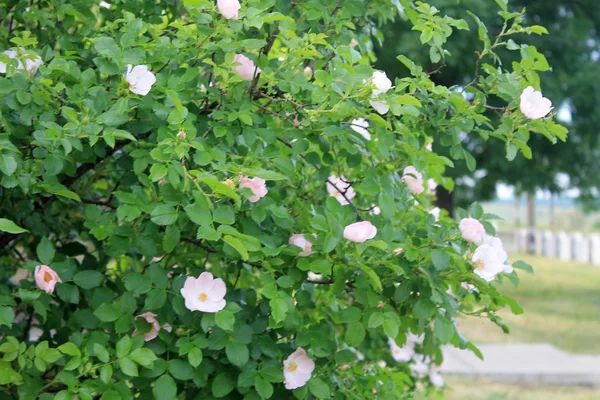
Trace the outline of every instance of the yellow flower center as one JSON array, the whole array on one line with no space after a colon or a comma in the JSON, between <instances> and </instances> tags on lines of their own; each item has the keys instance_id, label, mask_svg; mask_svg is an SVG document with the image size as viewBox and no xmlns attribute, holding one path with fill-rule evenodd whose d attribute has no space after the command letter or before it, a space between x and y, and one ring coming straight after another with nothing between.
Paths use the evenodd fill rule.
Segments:
<instances>
[{"instance_id":1,"label":"yellow flower center","mask_svg":"<svg viewBox=\"0 0 600 400\"><path fill-rule=\"evenodd\" d=\"M43 278L46 283L50 282L51 280L52 282L52 275L50 273L46 272L44 272L44 274Z\"/></svg>"},{"instance_id":2,"label":"yellow flower center","mask_svg":"<svg viewBox=\"0 0 600 400\"><path fill-rule=\"evenodd\" d=\"M289 365L289 369L291 372L295 372L298 368L298 367L297 363L293 362Z\"/></svg>"},{"instance_id":3,"label":"yellow flower center","mask_svg":"<svg viewBox=\"0 0 600 400\"><path fill-rule=\"evenodd\" d=\"M204 302L208 299L208 295L204 292L199 295L199 297L200 301Z\"/></svg>"},{"instance_id":4,"label":"yellow flower center","mask_svg":"<svg viewBox=\"0 0 600 400\"><path fill-rule=\"evenodd\" d=\"M478 269L484 269L485 267L485 265L483 261L479 260L474 263L477 270Z\"/></svg>"}]
</instances>

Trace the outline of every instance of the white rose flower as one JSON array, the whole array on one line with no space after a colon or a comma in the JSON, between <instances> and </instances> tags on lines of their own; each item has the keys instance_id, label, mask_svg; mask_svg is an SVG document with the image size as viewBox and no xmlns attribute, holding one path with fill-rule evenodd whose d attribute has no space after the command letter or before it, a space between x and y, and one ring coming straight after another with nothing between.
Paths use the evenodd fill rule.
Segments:
<instances>
[{"instance_id":1,"label":"white rose flower","mask_svg":"<svg viewBox=\"0 0 600 400\"><path fill-rule=\"evenodd\" d=\"M541 91L535 91L533 87L530 86L524 89L520 97L520 110L527 118L535 120L545 116L553 109L551 100L543 97Z\"/></svg>"},{"instance_id":2,"label":"white rose flower","mask_svg":"<svg viewBox=\"0 0 600 400\"><path fill-rule=\"evenodd\" d=\"M149 71L148 66L144 65L138 65L132 68L132 64L128 64L127 68L126 79L129 84L129 89L132 93L137 94L143 96L147 95L156 81L156 77L153 73Z\"/></svg>"},{"instance_id":3,"label":"white rose flower","mask_svg":"<svg viewBox=\"0 0 600 400\"><path fill-rule=\"evenodd\" d=\"M369 126L370 126L369 122L362 118L358 118L353 120L352 119L351 126L350 124L351 129L360 134L365 139L369 141L371 140L371 136L368 130Z\"/></svg>"},{"instance_id":4,"label":"white rose flower","mask_svg":"<svg viewBox=\"0 0 600 400\"><path fill-rule=\"evenodd\" d=\"M16 69L21 70L25 69L32 77L43 63L42 59L38 55L32 56L34 57L25 55L21 58L25 58L25 67L21 60L17 59L17 65ZM7 50L2 53L12 59L17 58L18 53L13 50ZM6 73L7 69L7 64L3 62L0 62L0 73Z\"/></svg>"},{"instance_id":5,"label":"white rose flower","mask_svg":"<svg viewBox=\"0 0 600 400\"><path fill-rule=\"evenodd\" d=\"M389 110L389 105L384 101L375 99L381 94L383 94L390 90L393 86L391 81L384 72L380 71L374 71L371 81L375 86L375 89L373 89L372 94L370 101L371 106L380 114L386 114Z\"/></svg>"}]
</instances>

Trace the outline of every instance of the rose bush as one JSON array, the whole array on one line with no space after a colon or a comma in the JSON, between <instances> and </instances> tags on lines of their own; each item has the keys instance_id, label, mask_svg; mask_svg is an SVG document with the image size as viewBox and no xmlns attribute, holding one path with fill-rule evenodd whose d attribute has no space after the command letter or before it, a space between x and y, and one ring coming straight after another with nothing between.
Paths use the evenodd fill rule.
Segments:
<instances>
[{"instance_id":1,"label":"rose bush","mask_svg":"<svg viewBox=\"0 0 600 400\"><path fill-rule=\"evenodd\" d=\"M11 0L0 3L0 390L4 397L30 399L213 399L405 398L416 390L434 391L444 384L439 371L442 344L480 352L460 331L455 318L463 314L487 317L506 330L496 311L507 306L518 314L520 307L496 289L496 280L519 280L512 268L530 269L522 261L510 264L487 214L476 204L453 219L431 206L436 184L451 190L454 183L443 174L457 162L476 169L474 158L461 144L465 134L505 141L509 161L518 153L532 157L526 142L532 133L564 141L567 130L552 121L551 104L532 88L540 88L538 73L549 68L543 54L519 40L546 31L540 26L524 26L524 14L510 11L505 0L495 0L505 28L493 38L475 15L454 19L425 3L406 0L197 0L169 1ZM378 26L392 18L407 18L421 34L421 46L443 72L446 43L456 29L478 29L482 43L473 61L474 79L449 88L434 85L427 70L400 54L397 65L409 71L394 82L372 67L372 45L380 36ZM520 60L500 66L499 49L506 49ZM435 148L449 147L450 159L436 154Z\"/></svg>"}]
</instances>

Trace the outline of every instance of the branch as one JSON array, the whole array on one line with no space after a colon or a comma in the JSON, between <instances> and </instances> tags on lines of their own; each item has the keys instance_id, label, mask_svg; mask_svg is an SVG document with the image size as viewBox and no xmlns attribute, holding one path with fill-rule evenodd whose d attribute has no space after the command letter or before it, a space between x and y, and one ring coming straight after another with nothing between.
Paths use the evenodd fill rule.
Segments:
<instances>
[{"instance_id":1,"label":"branch","mask_svg":"<svg viewBox=\"0 0 600 400\"><path fill-rule=\"evenodd\" d=\"M341 8L342 0L338 0L336 5L335 7L330 14L330 17L333 17L336 12Z\"/></svg>"},{"instance_id":2,"label":"branch","mask_svg":"<svg viewBox=\"0 0 600 400\"><path fill-rule=\"evenodd\" d=\"M205 245L199 240L198 240L191 238L185 237L181 237L181 241L193 244L201 248L210 253L216 253L216 250L213 249Z\"/></svg>"}]
</instances>

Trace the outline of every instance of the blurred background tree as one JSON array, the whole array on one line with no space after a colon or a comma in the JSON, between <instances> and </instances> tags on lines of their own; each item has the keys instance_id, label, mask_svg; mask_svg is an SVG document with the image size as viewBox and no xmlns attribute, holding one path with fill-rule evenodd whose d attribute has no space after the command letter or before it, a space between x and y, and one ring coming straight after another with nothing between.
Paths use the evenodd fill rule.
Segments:
<instances>
[{"instance_id":1,"label":"blurred background tree","mask_svg":"<svg viewBox=\"0 0 600 400\"><path fill-rule=\"evenodd\" d=\"M509 0L509 9L514 10L526 7L528 20L523 25L538 24L548 28L550 35L531 35L521 40L537 47L538 51L546 56L552 70L541 74L544 85L542 89L544 96L551 99L561 122L569 128L568 142L556 147L540 134L533 134L529 143L535 158L529 160L519 153L511 164L506 161L505 143L499 140L491 140L484 144L480 136L474 132L464 134L464 143L477 163L477 168L471 172L464 161L455 163L455 168L450 170L457 183L452 193L440 186L437 191L438 205L452 213L456 207L462 207L476 200L481 201L494 198L497 183L513 184L516 194L527 194L530 200L529 225L534 225L533 199L537 190L547 190L554 194L575 186L581 190L580 200L589 208L600 206L597 197L600 178L595 172L600 166L600 146L597 128L600 124L600 82L597 78L600 74L600 10L597 0ZM469 30L461 30L451 37L447 46L450 53L439 64L432 64L428 55L422 52L419 38L420 32L412 31L408 16L386 25L381 33L385 46L374 49L379 67L395 78L408 75L407 69L395 58L396 54L404 53L431 72L434 83L461 90L476 78L472 62L479 57L472 49L482 48L475 19L469 21ZM497 14L497 7L489 1L475 0L432 0L428 2L450 16L463 15L468 9L477 14L487 27L491 36L497 35L502 29L502 19ZM568 187L557 182L559 172L568 175L570 182ZM503 57L509 60L520 56L518 51L503 50ZM433 145L437 152L448 152L448 147L436 146L435 141ZM490 116L501 115L503 111L490 109ZM484 58L481 63L492 63L492 59ZM402 9L401 0L393 2ZM495 0L500 4L506 0ZM521 45L515 37L516 44Z\"/></svg>"}]
</instances>

